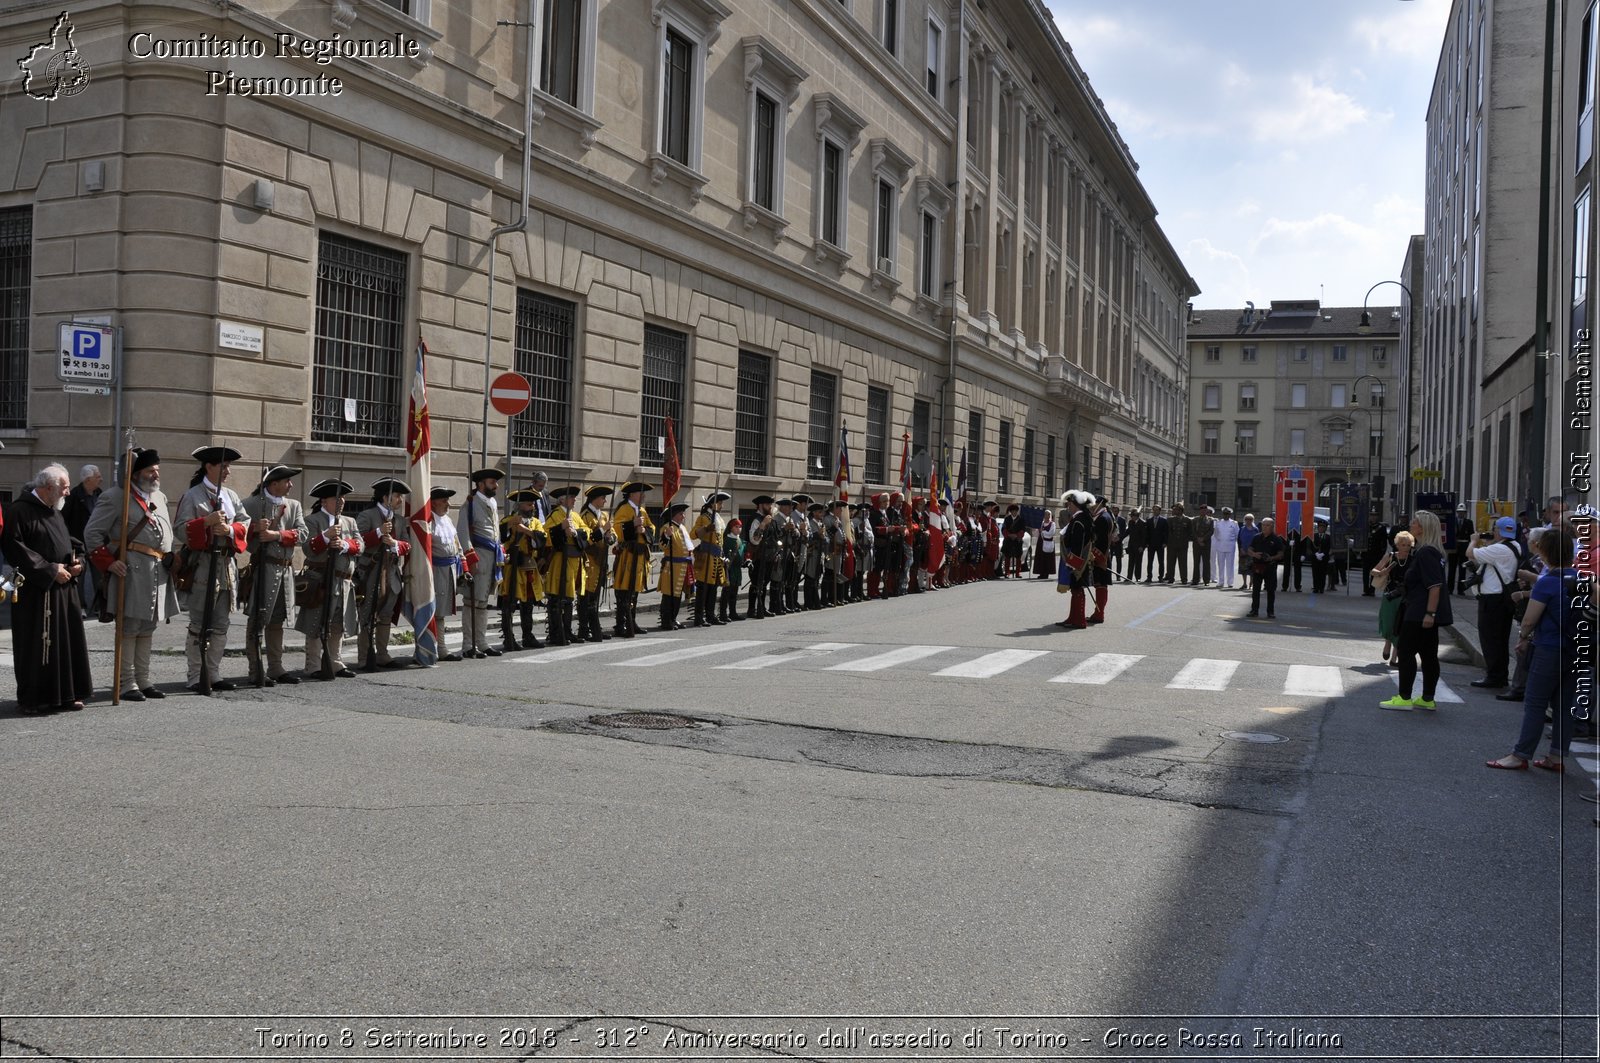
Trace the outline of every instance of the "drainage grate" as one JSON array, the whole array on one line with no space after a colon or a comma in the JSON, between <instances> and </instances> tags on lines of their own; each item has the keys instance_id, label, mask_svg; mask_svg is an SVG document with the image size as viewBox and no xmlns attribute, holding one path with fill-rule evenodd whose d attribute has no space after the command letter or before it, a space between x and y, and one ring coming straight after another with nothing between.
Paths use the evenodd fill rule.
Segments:
<instances>
[{"instance_id":1,"label":"drainage grate","mask_svg":"<svg viewBox=\"0 0 1600 1063\"><path fill-rule=\"evenodd\" d=\"M588 719L591 724L616 728L631 728L655 730L688 729L701 727L704 722L680 714L649 712L624 712L593 716Z\"/></svg>"},{"instance_id":2,"label":"drainage grate","mask_svg":"<svg viewBox=\"0 0 1600 1063\"><path fill-rule=\"evenodd\" d=\"M1220 734L1225 739L1240 742L1259 744L1272 744L1284 742L1288 740L1283 736L1265 732L1225 731Z\"/></svg>"}]
</instances>

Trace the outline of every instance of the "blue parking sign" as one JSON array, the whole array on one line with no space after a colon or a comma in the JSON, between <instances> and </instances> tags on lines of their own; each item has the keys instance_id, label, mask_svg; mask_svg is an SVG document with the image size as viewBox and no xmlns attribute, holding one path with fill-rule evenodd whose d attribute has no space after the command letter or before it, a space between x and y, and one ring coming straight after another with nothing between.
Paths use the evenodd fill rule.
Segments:
<instances>
[{"instance_id":1,"label":"blue parking sign","mask_svg":"<svg viewBox=\"0 0 1600 1063\"><path fill-rule=\"evenodd\" d=\"M96 330L75 330L73 334L73 357L81 359L89 359L98 360L101 356L101 333Z\"/></svg>"},{"instance_id":2,"label":"blue parking sign","mask_svg":"<svg viewBox=\"0 0 1600 1063\"><path fill-rule=\"evenodd\" d=\"M63 322L60 326L60 335L58 347L57 378L65 382L80 382L100 384L112 384L116 375L117 349L117 333L111 326L78 322Z\"/></svg>"}]
</instances>

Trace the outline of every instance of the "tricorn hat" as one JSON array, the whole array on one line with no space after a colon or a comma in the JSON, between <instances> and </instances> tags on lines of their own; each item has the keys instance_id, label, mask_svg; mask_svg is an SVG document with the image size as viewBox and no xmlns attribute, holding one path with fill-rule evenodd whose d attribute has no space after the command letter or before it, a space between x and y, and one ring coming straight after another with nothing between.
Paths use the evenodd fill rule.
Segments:
<instances>
[{"instance_id":1,"label":"tricorn hat","mask_svg":"<svg viewBox=\"0 0 1600 1063\"><path fill-rule=\"evenodd\" d=\"M302 469L294 468L281 464L277 464L264 471L261 482L265 484L280 480L290 479L301 474Z\"/></svg>"},{"instance_id":2,"label":"tricorn hat","mask_svg":"<svg viewBox=\"0 0 1600 1063\"><path fill-rule=\"evenodd\" d=\"M688 503L684 502L676 502L666 507L663 512L663 516L668 519L682 513L688 509Z\"/></svg>"},{"instance_id":3,"label":"tricorn hat","mask_svg":"<svg viewBox=\"0 0 1600 1063\"><path fill-rule=\"evenodd\" d=\"M635 481L624 484L620 489L620 494L625 497L636 492L648 492L654 490L653 486L641 481Z\"/></svg>"},{"instance_id":4,"label":"tricorn hat","mask_svg":"<svg viewBox=\"0 0 1600 1063\"><path fill-rule=\"evenodd\" d=\"M485 479L493 478L498 480L506 478L503 470L492 467L477 470L471 473L469 478L471 482L475 484Z\"/></svg>"},{"instance_id":5,"label":"tricorn hat","mask_svg":"<svg viewBox=\"0 0 1600 1063\"><path fill-rule=\"evenodd\" d=\"M382 499L388 495L396 493L410 495L410 488L401 480L391 477L385 477L374 481L371 485L375 499Z\"/></svg>"},{"instance_id":6,"label":"tricorn hat","mask_svg":"<svg viewBox=\"0 0 1600 1063\"><path fill-rule=\"evenodd\" d=\"M130 476L150 467L159 464L160 458L155 448L146 448L141 450L136 450L134 459L130 469Z\"/></svg>"},{"instance_id":7,"label":"tricorn hat","mask_svg":"<svg viewBox=\"0 0 1600 1063\"><path fill-rule=\"evenodd\" d=\"M751 499L752 505L772 504L776 501L773 496L764 494L755 496Z\"/></svg>"},{"instance_id":8,"label":"tricorn hat","mask_svg":"<svg viewBox=\"0 0 1600 1063\"><path fill-rule=\"evenodd\" d=\"M577 485L568 485L556 488L547 491L545 496L556 499L562 499L574 497L581 491Z\"/></svg>"},{"instance_id":9,"label":"tricorn hat","mask_svg":"<svg viewBox=\"0 0 1600 1063\"><path fill-rule=\"evenodd\" d=\"M822 512L828 508L821 502L811 502L808 507L808 512Z\"/></svg>"},{"instance_id":10,"label":"tricorn hat","mask_svg":"<svg viewBox=\"0 0 1600 1063\"><path fill-rule=\"evenodd\" d=\"M602 485L598 485L588 489L585 493L586 500L592 502L598 498L609 497L613 492L613 488Z\"/></svg>"},{"instance_id":11,"label":"tricorn hat","mask_svg":"<svg viewBox=\"0 0 1600 1063\"><path fill-rule=\"evenodd\" d=\"M454 496L457 492L452 489L441 487L436 487L431 489L430 494L430 500L448 499Z\"/></svg>"},{"instance_id":12,"label":"tricorn hat","mask_svg":"<svg viewBox=\"0 0 1600 1063\"><path fill-rule=\"evenodd\" d=\"M810 504L813 500L809 494L801 493L795 493L792 497L794 502L798 504Z\"/></svg>"},{"instance_id":13,"label":"tricorn hat","mask_svg":"<svg viewBox=\"0 0 1600 1063\"><path fill-rule=\"evenodd\" d=\"M713 505L718 502L725 502L731 500L732 496L728 493L723 491L715 491L707 495L705 501L705 505Z\"/></svg>"},{"instance_id":14,"label":"tricorn hat","mask_svg":"<svg viewBox=\"0 0 1600 1063\"><path fill-rule=\"evenodd\" d=\"M507 501L518 504L531 504L539 501L542 496L540 492L530 487L513 492L507 496Z\"/></svg>"},{"instance_id":15,"label":"tricorn hat","mask_svg":"<svg viewBox=\"0 0 1600 1063\"><path fill-rule=\"evenodd\" d=\"M224 445L213 445L196 448L192 453L193 458L203 464L217 464L238 461L241 457L240 453L232 448Z\"/></svg>"},{"instance_id":16,"label":"tricorn hat","mask_svg":"<svg viewBox=\"0 0 1600 1063\"><path fill-rule=\"evenodd\" d=\"M776 505L781 506L788 506L792 507L797 504L796 499L791 497L781 497L776 500Z\"/></svg>"},{"instance_id":17,"label":"tricorn hat","mask_svg":"<svg viewBox=\"0 0 1600 1063\"><path fill-rule=\"evenodd\" d=\"M320 481L309 490L312 498L323 499L344 496L354 491L354 486L337 478L330 478Z\"/></svg>"}]
</instances>

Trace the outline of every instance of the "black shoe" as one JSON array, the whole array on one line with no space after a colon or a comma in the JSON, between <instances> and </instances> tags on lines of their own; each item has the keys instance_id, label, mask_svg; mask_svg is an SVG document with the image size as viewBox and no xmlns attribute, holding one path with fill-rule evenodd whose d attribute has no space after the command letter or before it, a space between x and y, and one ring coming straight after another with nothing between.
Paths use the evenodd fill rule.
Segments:
<instances>
[{"instance_id":1,"label":"black shoe","mask_svg":"<svg viewBox=\"0 0 1600 1063\"><path fill-rule=\"evenodd\" d=\"M1096 619L1091 616L1086 622L1091 625L1101 624L1104 623L1104 619Z\"/></svg>"},{"instance_id":2,"label":"black shoe","mask_svg":"<svg viewBox=\"0 0 1600 1063\"><path fill-rule=\"evenodd\" d=\"M187 689L192 693L203 696L208 696L209 692L203 691L200 684L196 683L188 686Z\"/></svg>"},{"instance_id":3,"label":"black shoe","mask_svg":"<svg viewBox=\"0 0 1600 1063\"><path fill-rule=\"evenodd\" d=\"M1496 700L1508 702L1520 702L1525 700L1525 691L1513 690L1496 695Z\"/></svg>"},{"instance_id":4,"label":"black shoe","mask_svg":"<svg viewBox=\"0 0 1600 1063\"><path fill-rule=\"evenodd\" d=\"M475 650L465 653L465 657L473 659L484 659L488 656L486 651Z\"/></svg>"},{"instance_id":5,"label":"black shoe","mask_svg":"<svg viewBox=\"0 0 1600 1063\"><path fill-rule=\"evenodd\" d=\"M462 654L458 652L452 652L441 658L442 661L447 662L459 662L463 660Z\"/></svg>"},{"instance_id":6,"label":"black shoe","mask_svg":"<svg viewBox=\"0 0 1600 1063\"><path fill-rule=\"evenodd\" d=\"M1258 618L1259 615L1257 611L1253 610L1244 615L1249 618Z\"/></svg>"},{"instance_id":7,"label":"black shoe","mask_svg":"<svg viewBox=\"0 0 1600 1063\"><path fill-rule=\"evenodd\" d=\"M285 673L273 678L275 682L287 685L298 685L301 681L299 677L291 673Z\"/></svg>"},{"instance_id":8,"label":"black shoe","mask_svg":"<svg viewBox=\"0 0 1600 1063\"><path fill-rule=\"evenodd\" d=\"M357 676L356 672L347 667L344 667L335 672L336 678L353 678Z\"/></svg>"},{"instance_id":9,"label":"black shoe","mask_svg":"<svg viewBox=\"0 0 1600 1063\"><path fill-rule=\"evenodd\" d=\"M143 702L147 700L145 695L139 690L136 689L131 691L125 692L120 695L120 700L124 702Z\"/></svg>"},{"instance_id":10,"label":"black shoe","mask_svg":"<svg viewBox=\"0 0 1600 1063\"><path fill-rule=\"evenodd\" d=\"M1275 613L1271 612L1268 612L1267 617L1269 619L1275 619Z\"/></svg>"},{"instance_id":11,"label":"black shoe","mask_svg":"<svg viewBox=\"0 0 1600 1063\"><path fill-rule=\"evenodd\" d=\"M523 648L515 639L507 637L503 641L502 646L502 650L506 652L517 651Z\"/></svg>"},{"instance_id":12,"label":"black shoe","mask_svg":"<svg viewBox=\"0 0 1600 1063\"><path fill-rule=\"evenodd\" d=\"M259 688L269 688L276 685L276 681L272 677L263 676L258 680L252 680L253 685ZM215 689L216 684L213 684Z\"/></svg>"},{"instance_id":13,"label":"black shoe","mask_svg":"<svg viewBox=\"0 0 1600 1063\"><path fill-rule=\"evenodd\" d=\"M486 647L483 652L483 656L490 657L498 657L502 655L502 651L496 649L492 647Z\"/></svg>"},{"instance_id":14,"label":"black shoe","mask_svg":"<svg viewBox=\"0 0 1600 1063\"><path fill-rule=\"evenodd\" d=\"M1503 680L1497 681L1493 681L1488 679L1472 680L1469 686L1482 689L1501 689L1507 686L1507 681Z\"/></svg>"},{"instance_id":15,"label":"black shoe","mask_svg":"<svg viewBox=\"0 0 1600 1063\"><path fill-rule=\"evenodd\" d=\"M237 685L232 682L225 680L218 680L211 684L212 690L226 692L235 690Z\"/></svg>"},{"instance_id":16,"label":"black shoe","mask_svg":"<svg viewBox=\"0 0 1600 1063\"><path fill-rule=\"evenodd\" d=\"M166 694L154 686L148 688L143 688L139 691L148 699L157 700L166 698Z\"/></svg>"},{"instance_id":17,"label":"black shoe","mask_svg":"<svg viewBox=\"0 0 1600 1063\"><path fill-rule=\"evenodd\" d=\"M522 640L523 649L540 649L544 648L544 644L531 635L527 635Z\"/></svg>"}]
</instances>

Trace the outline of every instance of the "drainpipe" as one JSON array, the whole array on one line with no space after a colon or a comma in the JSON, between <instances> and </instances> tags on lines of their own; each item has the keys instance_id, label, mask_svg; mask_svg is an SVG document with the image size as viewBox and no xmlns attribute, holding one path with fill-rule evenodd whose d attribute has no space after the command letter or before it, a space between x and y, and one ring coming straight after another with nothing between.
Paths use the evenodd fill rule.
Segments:
<instances>
[{"instance_id":1,"label":"drainpipe","mask_svg":"<svg viewBox=\"0 0 1600 1063\"><path fill-rule=\"evenodd\" d=\"M1547 377L1552 365L1548 331L1550 272L1550 228L1552 171L1553 75L1557 7L1556 0L1548 0L1545 30L1540 170L1534 349L1532 353L1533 373L1531 404L1531 453L1526 466L1530 471L1532 494L1529 501L1535 513L1542 511L1551 481L1546 471L1547 435L1549 430Z\"/></svg>"},{"instance_id":2,"label":"drainpipe","mask_svg":"<svg viewBox=\"0 0 1600 1063\"><path fill-rule=\"evenodd\" d=\"M534 92L538 74L537 31L538 0L529 0L527 21L520 23L500 21L498 25L523 25L527 31L527 71L525 84L523 134L523 151L520 196L520 216L512 223L492 229L488 239L488 286L484 352L483 404L481 434L481 465L488 466L488 449L487 436L490 401L490 375L492 367L492 328L496 276L495 257L498 239L505 234L526 231L529 214L528 206L531 171L531 136ZM511 425L508 417L507 438L507 460L511 459Z\"/></svg>"},{"instance_id":3,"label":"drainpipe","mask_svg":"<svg viewBox=\"0 0 1600 1063\"><path fill-rule=\"evenodd\" d=\"M957 114L954 190L953 206L957 209L953 229L951 264L951 311L949 320L945 385L941 392L941 447L934 457L935 462L942 458L944 446L953 444L955 434L954 409L956 371L958 355L958 329L962 326L955 312L956 296L960 289L965 257L965 225L964 194L967 159L966 150L968 98L972 89L968 81L968 42L965 27L966 0L960 0L957 9L957 24L959 45L957 58L958 84L962 87L956 98Z\"/></svg>"}]
</instances>

